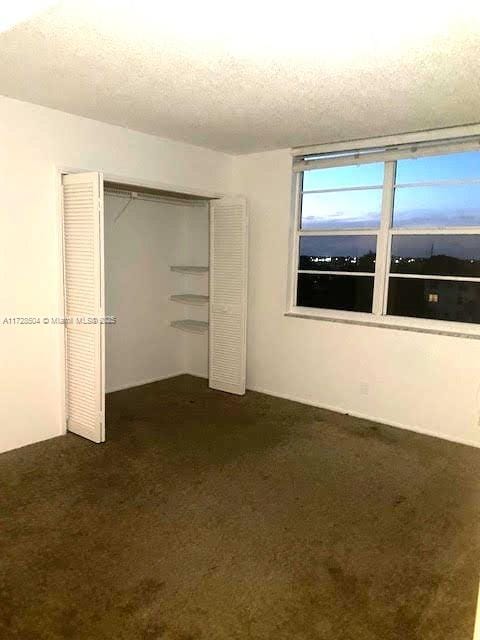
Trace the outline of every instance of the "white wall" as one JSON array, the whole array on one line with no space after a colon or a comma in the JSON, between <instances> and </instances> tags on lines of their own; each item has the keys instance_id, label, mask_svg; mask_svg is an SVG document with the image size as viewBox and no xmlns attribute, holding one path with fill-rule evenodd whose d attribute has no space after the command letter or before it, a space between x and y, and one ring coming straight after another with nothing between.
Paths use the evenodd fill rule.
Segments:
<instances>
[{"instance_id":1,"label":"white wall","mask_svg":"<svg viewBox=\"0 0 480 640\"><path fill-rule=\"evenodd\" d=\"M286 300L291 188L291 158L288 150L237 157L234 162L234 189L247 196L250 216L249 309L248 334L247 384L249 388L371 418L383 422L480 446L480 341L394 330L285 317Z\"/></svg>"},{"instance_id":2,"label":"white wall","mask_svg":"<svg viewBox=\"0 0 480 640\"><path fill-rule=\"evenodd\" d=\"M7 98L0 97L0 185L1 189L0 226L1 283L0 288L0 452L61 434L63 430L62 412L63 400L61 349L63 332L59 327L41 324L33 326L4 324L4 318L24 316L47 317L62 314L61 299L61 268L57 166L89 170L102 170L109 174L134 178L137 182L148 181L202 190L227 191L231 173L231 156L147 135Z\"/></svg>"}]
</instances>

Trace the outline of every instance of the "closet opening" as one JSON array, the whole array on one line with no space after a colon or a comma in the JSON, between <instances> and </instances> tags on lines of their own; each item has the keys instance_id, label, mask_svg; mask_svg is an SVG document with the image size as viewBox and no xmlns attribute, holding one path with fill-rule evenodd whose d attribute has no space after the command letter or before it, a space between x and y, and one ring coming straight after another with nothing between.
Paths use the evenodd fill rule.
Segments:
<instances>
[{"instance_id":1,"label":"closet opening","mask_svg":"<svg viewBox=\"0 0 480 640\"><path fill-rule=\"evenodd\" d=\"M146 189L133 185L122 185L106 181L104 185L105 299L106 316L115 319L112 324L106 325L105 338L106 362L106 393L116 391L185 373L208 378L209 260L209 198Z\"/></svg>"},{"instance_id":2,"label":"closet opening","mask_svg":"<svg viewBox=\"0 0 480 640\"><path fill-rule=\"evenodd\" d=\"M208 379L209 387L237 394L245 393L247 250L247 225L245 201L238 197L210 197L106 180L96 172L63 175L64 278L65 282L65 316L66 429L97 442L103 442L108 436L108 418L105 414L105 394L146 384L186 373Z\"/></svg>"}]
</instances>

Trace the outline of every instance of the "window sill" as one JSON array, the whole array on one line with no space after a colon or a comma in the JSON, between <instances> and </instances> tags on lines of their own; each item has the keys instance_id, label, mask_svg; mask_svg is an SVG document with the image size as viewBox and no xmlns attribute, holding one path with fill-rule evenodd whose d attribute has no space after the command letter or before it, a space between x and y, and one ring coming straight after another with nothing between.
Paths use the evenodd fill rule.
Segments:
<instances>
[{"instance_id":1,"label":"window sill","mask_svg":"<svg viewBox=\"0 0 480 640\"><path fill-rule=\"evenodd\" d=\"M388 316L376 316L366 313L332 312L328 310L318 310L301 307L296 307L288 311L283 315L290 317L328 322L339 323L414 332L480 340L480 325L468 323L453 323L437 320L428 320Z\"/></svg>"}]
</instances>

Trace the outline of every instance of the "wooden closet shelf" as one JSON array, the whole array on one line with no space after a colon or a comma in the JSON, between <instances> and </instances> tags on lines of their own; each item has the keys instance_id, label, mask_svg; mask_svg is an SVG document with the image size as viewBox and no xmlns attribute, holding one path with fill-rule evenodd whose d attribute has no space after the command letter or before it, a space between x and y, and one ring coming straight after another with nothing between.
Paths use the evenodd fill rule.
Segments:
<instances>
[{"instance_id":1,"label":"wooden closet shelf","mask_svg":"<svg viewBox=\"0 0 480 640\"><path fill-rule=\"evenodd\" d=\"M169 268L173 271L188 274L202 274L208 272L209 268L205 266L186 266L176 265Z\"/></svg>"},{"instance_id":2,"label":"wooden closet shelf","mask_svg":"<svg viewBox=\"0 0 480 640\"><path fill-rule=\"evenodd\" d=\"M171 326L178 329L189 332L194 333L205 333L208 329L208 322L203 321L191 320L176 320L171 322Z\"/></svg>"},{"instance_id":3,"label":"wooden closet shelf","mask_svg":"<svg viewBox=\"0 0 480 640\"><path fill-rule=\"evenodd\" d=\"M208 303L209 298L207 295L187 294L176 294L170 296L170 300L186 304L193 305L204 305Z\"/></svg>"}]
</instances>

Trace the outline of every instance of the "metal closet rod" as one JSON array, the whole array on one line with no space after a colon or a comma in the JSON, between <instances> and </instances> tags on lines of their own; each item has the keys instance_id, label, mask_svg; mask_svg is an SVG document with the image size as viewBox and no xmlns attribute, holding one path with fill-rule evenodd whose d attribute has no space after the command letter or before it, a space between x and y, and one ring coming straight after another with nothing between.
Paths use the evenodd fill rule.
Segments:
<instances>
[{"instance_id":1,"label":"metal closet rod","mask_svg":"<svg viewBox=\"0 0 480 640\"><path fill-rule=\"evenodd\" d=\"M107 188L105 188L104 193L110 196L128 198L130 201L135 200L140 200L152 202L161 202L165 203L185 206L200 207L206 204L207 200L195 200L171 196L166 196L150 194L147 194L135 191L118 190Z\"/></svg>"}]
</instances>

